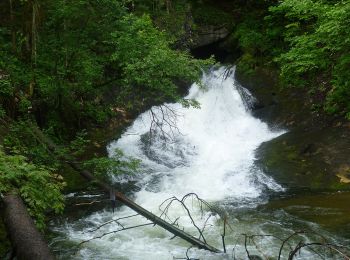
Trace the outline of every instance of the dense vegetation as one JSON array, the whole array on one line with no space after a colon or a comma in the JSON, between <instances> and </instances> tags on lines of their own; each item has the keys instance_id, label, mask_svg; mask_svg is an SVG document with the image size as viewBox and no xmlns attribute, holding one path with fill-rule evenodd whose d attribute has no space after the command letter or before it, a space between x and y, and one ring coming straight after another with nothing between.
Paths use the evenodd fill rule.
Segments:
<instances>
[{"instance_id":1,"label":"dense vegetation","mask_svg":"<svg viewBox=\"0 0 350 260\"><path fill-rule=\"evenodd\" d=\"M306 0L222 1L148 0L74 0L7 0L0 2L0 115L1 125L6 125L0 132L0 193L15 192L21 194L39 227L44 227L45 215L48 211L61 212L64 204L61 191L65 184L59 172L61 161L48 152L47 147L31 132L31 126L40 127L43 132L60 145L60 153L80 156L88 142L85 129L96 127L104 128L112 118L132 117L149 107L167 101L179 101L186 105L197 105L194 101L182 99L183 82L198 81L202 68L213 61L202 61L192 58L188 51L195 30L199 27L208 25L228 27L232 33L229 40L231 50L241 52L237 67L244 73L253 73L257 67L268 67L278 71L284 87L298 87L307 91L314 102L314 108L335 115L342 115L350 120L350 0ZM95 158L82 164L103 177L103 173L134 171L139 163L136 158L125 158L122 151L116 151L117 160L99 159ZM45 187L45 192L39 195L36 191L40 187Z\"/></svg>"},{"instance_id":2,"label":"dense vegetation","mask_svg":"<svg viewBox=\"0 0 350 260\"><path fill-rule=\"evenodd\" d=\"M350 24L350 1L297 0L286 0L276 3L272 1L265 1L261 6L247 5L245 15L240 21L234 33L244 54L239 62L243 71L252 72L256 66L268 66L277 68L280 72L280 76L284 86L300 87L308 90L309 94L313 98L314 108L322 109L331 114L338 114L350 119L350 33L348 29Z\"/></svg>"}]
</instances>

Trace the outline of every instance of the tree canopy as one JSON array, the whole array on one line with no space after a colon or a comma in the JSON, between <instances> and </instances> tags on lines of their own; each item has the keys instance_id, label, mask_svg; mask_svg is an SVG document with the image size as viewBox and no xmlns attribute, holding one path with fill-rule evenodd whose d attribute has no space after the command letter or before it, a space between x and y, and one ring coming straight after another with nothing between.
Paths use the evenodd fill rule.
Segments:
<instances>
[{"instance_id":1,"label":"tree canopy","mask_svg":"<svg viewBox=\"0 0 350 260\"><path fill-rule=\"evenodd\" d=\"M280 71L280 76L286 86L292 86L308 88L310 93L317 93L325 97L318 105L323 108L326 112L343 115L350 120L350 75L349 71L350 65L350 34L348 29L350 24L350 1L296 0L285 0L277 3L272 2L259 10L261 12L248 15L239 24L235 34L244 53L241 60L241 67L247 71L257 65L269 65L276 66Z\"/></svg>"},{"instance_id":2,"label":"tree canopy","mask_svg":"<svg viewBox=\"0 0 350 260\"><path fill-rule=\"evenodd\" d=\"M179 82L191 82L199 80L202 68L212 62L194 59L187 51L173 49L174 39L156 26L151 18L151 13L170 11L172 1L159 1L79 0L75 1L57 0L8 0L0 2L0 119L9 124L6 130L6 137L2 136L0 142L3 146L0 151L0 193L18 191L25 201L40 228L44 226L44 215L48 210L63 211L63 198L60 192L64 185L59 169L63 162L52 155L31 130L32 125L37 125L59 145L61 154L80 155L88 141L82 130L93 127L105 127L112 117L123 117L127 114L134 115L156 104L179 101L186 105L196 105L196 103L182 98L183 89L179 88ZM114 159L102 158L93 158L82 163L82 167L88 167L96 172L97 176L104 178L108 174L116 174L136 171L139 161L134 158L126 158L121 151L117 151Z\"/></svg>"}]
</instances>

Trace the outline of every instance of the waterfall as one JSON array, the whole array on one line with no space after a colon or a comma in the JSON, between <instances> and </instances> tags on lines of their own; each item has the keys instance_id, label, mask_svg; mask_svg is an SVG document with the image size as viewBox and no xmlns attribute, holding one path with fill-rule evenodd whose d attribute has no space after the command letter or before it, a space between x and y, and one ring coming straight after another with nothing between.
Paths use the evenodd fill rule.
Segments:
<instances>
[{"instance_id":1,"label":"waterfall","mask_svg":"<svg viewBox=\"0 0 350 260\"><path fill-rule=\"evenodd\" d=\"M235 83L234 68L222 67L203 74L201 83L192 85L186 98L198 100L201 108L186 108L179 104L165 104L160 107L155 107L139 116L120 138L109 144L108 149L109 155L113 156L115 149L121 149L126 155L141 159L141 167L135 175L112 177L114 182L135 182L140 189L132 195L135 202L156 214L161 214L159 207L164 200L173 196L180 198L189 193L195 193L200 197L223 211L231 212L242 208L254 210L256 206L264 202L267 193L284 189L254 165L254 151L262 143L278 136L283 132L271 131L265 123L253 117L248 107L254 100L248 90ZM85 244L74 257L81 259L169 259L185 257L188 244L178 238L171 239L171 234L159 227L147 226L109 235ZM132 210L122 206L114 213L108 210L96 212L74 223L69 223L55 229L63 234L65 240L77 242L91 238L97 235L86 231L110 220L133 214ZM215 216L208 218L213 213L207 210L201 211L198 205L190 205L194 220L200 226L206 224L205 234L209 243L217 247L221 247L221 236L222 228ZM198 237L198 232L193 226L187 214L180 205L174 204L168 212L167 219L174 221L191 234ZM226 255L214 255L203 250L191 249L190 256L202 259L228 259ZM248 227L260 232L263 228L264 219L257 223L240 225L236 232ZM141 217L133 217L123 221L123 225L130 226L148 222ZM118 229L118 223L103 226L96 234L98 235ZM227 244L229 249L234 247L234 236L227 236ZM233 213L231 219L232 223L240 223ZM160 120L155 124L155 118Z\"/></svg>"}]
</instances>

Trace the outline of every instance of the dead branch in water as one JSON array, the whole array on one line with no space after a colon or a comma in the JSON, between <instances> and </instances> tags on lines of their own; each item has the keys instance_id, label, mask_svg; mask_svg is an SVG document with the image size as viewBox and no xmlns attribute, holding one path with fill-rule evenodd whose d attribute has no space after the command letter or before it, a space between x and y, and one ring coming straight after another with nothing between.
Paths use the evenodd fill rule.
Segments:
<instances>
[{"instance_id":1,"label":"dead branch in water","mask_svg":"<svg viewBox=\"0 0 350 260\"><path fill-rule=\"evenodd\" d=\"M183 260L201 260L197 258L190 258L189 256L189 252L191 248L192 250L193 246L189 246L191 247L187 248L185 255L186 253L186 257L176 258L178 257L173 257L173 259L180 260L180 259Z\"/></svg>"},{"instance_id":2,"label":"dead branch in water","mask_svg":"<svg viewBox=\"0 0 350 260\"><path fill-rule=\"evenodd\" d=\"M123 227L123 225L119 224L121 223L117 221L121 220L126 219L134 217L139 216L139 214L132 214L134 215L125 216L127 217L122 217L115 219L113 219L104 223L100 225L96 228L90 230L87 232L94 232L102 228L102 227L112 223L116 223L121 226Z\"/></svg>"},{"instance_id":3,"label":"dead branch in water","mask_svg":"<svg viewBox=\"0 0 350 260\"><path fill-rule=\"evenodd\" d=\"M168 214L170 208L174 202L175 202L179 203L186 212L188 217L189 217L193 226L195 227L199 234L199 239L202 239L205 244L207 244L206 238L203 234L207 223L209 219L209 218L213 216L213 214L209 215L207 219L206 219L202 228L199 228L199 227L195 222L190 210L189 209L186 205L186 200L190 198L195 199L199 202L200 209L203 217L203 206L205 206L214 213L216 213L219 215L217 211L207 202L199 197L196 193L189 193L185 195L180 199L174 196L169 198L162 202L159 208L162 213L160 217L164 216L166 218L171 221L171 220ZM162 207L165 205L164 209Z\"/></svg>"},{"instance_id":4,"label":"dead branch in water","mask_svg":"<svg viewBox=\"0 0 350 260\"><path fill-rule=\"evenodd\" d=\"M123 231L128 230L145 226L154 225L154 223L152 222L142 224L133 226L127 227L122 226L119 222L117 222L121 227L121 229L116 230L104 233L103 234L92 238L87 240L85 240L79 243L78 246L79 247L83 244L91 241L97 239L99 239L105 236L116 233Z\"/></svg>"},{"instance_id":5,"label":"dead branch in water","mask_svg":"<svg viewBox=\"0 0 350 260\"><path fill-rule=\"evenodd\" d=\"M130 208L150 221L155 225L160 226L174 235L179 237L191 244L201 249L208 250L212 252L221 252L214 247L209 245L178 228L174 225L168 222L142 207L128 198L120 192L116 191L108 184L98 179L89 171L81 168L80 164L75 160L65 155L59 154L59 148L46 136L45 136L37 126L32 125L31 130L36 137L40 139L42 143L46 145L48 150L49 150L58 157L63 160L83 177L89 181L93 181L96 185L103 189L106 193L111 194L113 190L113 200L114 198L126 206ZM115 232L122 231L120 230Z\"/></svg>"},{"instance_id":6,"label":"dead branch in water","mask_svg":"<svg viewBox=\"0 0 350 260\"><path fill-rule=\"evenodd\" d=\"M76 206L79 206L92 205L96 203L99 203L104 201L102 200L96 200L89 202L85 202L73 204Z\"/></svg>"},{"instance_id":7,"label":"dead branch in water","mask_svg":"<svg viewBox=\"0 0 350 260\"><path fill-rule=\"evenodd\" d=\"M226 233L226 229L227 215L225 215L224 218L223 232L221 236L222 237L222 241L224 253L226 253L225 237Z\"/></svg>"},{"instance_id":8,"label":"dead branch in water","mask_svg":"<svg viewBox=\"0 0 350 260\"><path fill-rule=\"evenodd\" d=\"M320 246L324 248L330 249L330 250L334 251L346 260L350 260L350 256L338 249L343 247L335 244L329 243L322 243L318 242L308 243L299 242L297 245L289 254L288 260L292 260L297 253L301 251L302 248L307 247L310 249L311 246ZM313 249L311 250L314 252L315 252Z\"/></svg>"},{"instance_id":9,"label":"dead branch in water","mask_svg":"<svg viewBox=\"0 0 350 260\"><path fill-rule=\"evenodd\" d=\"M321 253L312 247L319 247L323 249L328 249L334 258L333 252L339 255L343 259L350 260L349 252L350 254L349 248L341 245L337 245L333 243L329 243L324 236L316 232L312 231L301 230L293 233L284 239L274 235L263 235L265 234L257 235L253 235L241 234L244 238L244 249L248 259L262 259L260 256L251 254L248 248L248 243L252 243L260 254L262 255L264 259L271 259L271 257L265 255L266 251L261 250L253 238L261 237L259 238L267 237L271 237L278 240L282 241L278 254L278 260L282 259L282 251L286 244L289 247L288 260L293 260L296 255L301 252L301 248L306 248L316 255L321 259L326 259ZM316 242L306 242L300 241L293 247L290 240L300 234L312 234L320 237L322 241ZM233 247L232 253L233 259L236 259L235 254L235 250L236 246Z\"/></svg>"}]
</instances>

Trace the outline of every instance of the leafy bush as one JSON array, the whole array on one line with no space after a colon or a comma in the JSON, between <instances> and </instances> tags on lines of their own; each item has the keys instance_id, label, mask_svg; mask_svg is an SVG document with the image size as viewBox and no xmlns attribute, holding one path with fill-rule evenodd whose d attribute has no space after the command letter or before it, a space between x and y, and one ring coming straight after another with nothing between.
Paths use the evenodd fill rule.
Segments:
<instances>
[{"instance_id":1,"label":"leafy bush","mask_svg":"<svg viewBox=\"0 0 350 260\"><path fill-rule=\"evenodd\" d=\"M25 202L28 207L29 213L34 217L37 226L42 230L45 226L45 212L52 210L56 213L62 212L64 205L64 198L61 191L65 184L60 175L54 173L55 169L36 165L28 162L24 156L16 155L5 155L0 146L0 193L5 194L9 192L18 192Z\"/></svg>"},{"instance_id":2,"label":"leafy bush","mask_svg":"<svg viewBox=\"0 0 350 260\"><path fill-rule=\"evenodd\" d=\"M320 93L325 97L321 105L317 104L313 107L323 107L326 112L344 115L349 118L350 112L350 88L349 84L350 46L349 42L350 36L350 1L293 0L286 0L270 6L265 12L265 18L255 22L259 17L251 18L251 14L247 15L243 21L237 28L235 35L238 39L240 47L245 53L240 64L244 70L255 58L255 65L267 65L266 60L273 60L280 70L280 74L285 86L295 86L310 89L312 93ZM244 62L249 57L248 62ZM253 57L247 56L249 54Z\"/></svg>"},{"instance_id":3,"label":"leafy bush","mask_svg":"<svg viewBox=\"0 0 350 260\"><path fill-rule=\"evenodd\" d=\"M115 47L115 51L111 58L119 63L122 74L122 82L123 86L119 100L124 106L129 106L122 101L127 100L131 106L135 107L144 105L157 104L167 101L179 101L181 98L175 81L180 79L191 82L199 80L202 68L212 63L212 60L204 61L193 59L188 53L170 49L171 41L167 39L166 35L155 28L149 16L145 15L141 17L137 17L133 15L128 15L121 20L119 30L112 33L113 38L112 43Z\"/></svg>"},{"instance_id":4,"label":"leafy bush","mask_svg":"<svg viewBox=\"0 0 350 260\"><path fill-rule=\"evenodd\" d=\"M137 171L140 164L140 160L130 157L126 157L121 150L117 149L114 153L114 155L110 158L107 157L95 158L88 160L83 163L83 167L94 173L94 175L98 177L106 180L110 180L110 178L116 175L123 174L129 174Z\"/></svg>"}]
</instances>

